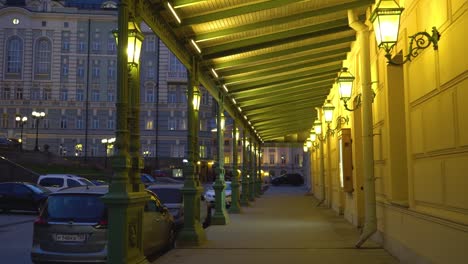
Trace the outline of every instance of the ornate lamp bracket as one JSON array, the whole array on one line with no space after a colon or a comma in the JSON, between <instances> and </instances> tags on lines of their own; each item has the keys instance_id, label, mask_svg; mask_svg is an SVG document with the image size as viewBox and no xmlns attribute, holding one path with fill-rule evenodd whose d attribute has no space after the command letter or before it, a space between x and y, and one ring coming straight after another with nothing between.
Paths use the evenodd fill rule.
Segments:
<instances>
[{"instance_id":1,"label":"ornate lamp bracket","mask_svg":"<svg viewBox=\"0 0 468 264\"><path fill-rule=\"evenodd\" d=\"M437 31L436 27L432 27L432 35L426 32L419 32L409 37L410 39L409 54L405 55L405 59L401 62L392 60L391 55L392 46L388 48L384 48L386 53L385 56L387 59L389 64L394 65L401 65L406 63L410 61L419 55L421 50L428 48L432 43L434 50L438 50L438 41L440 40L441 34Z\"/></svg>"}]
</instances>

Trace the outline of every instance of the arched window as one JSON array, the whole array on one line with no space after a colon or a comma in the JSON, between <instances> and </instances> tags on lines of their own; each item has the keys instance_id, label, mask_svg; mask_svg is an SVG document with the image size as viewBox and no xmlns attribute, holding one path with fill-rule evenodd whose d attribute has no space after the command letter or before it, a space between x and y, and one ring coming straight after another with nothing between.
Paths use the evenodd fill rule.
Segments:
<instances>
[{"instance_id":1,"label":"arched window","mask_svg":"<svg viewBox=\"0 0 468 264\"><path fill-rule=\"evenodd\" d=\"M49 40L45 38L41 38L36 41L35 48L35 65L34 69L35 73L35 78L38 79L50 79L51 69L51 50L52 48L50 40Z\"/></svg>"},{"instance_id":2,"label":"arched window","mask_svg":"<svg viewBox=\"0 0 468 264\"><path fill-rule=\"evenodd\" d=\"M6 78L21 78L22 67L23 59L23 40L16 36L14 36L9 39L7 43L6 58Z\"/></svg>"}]
</instances>

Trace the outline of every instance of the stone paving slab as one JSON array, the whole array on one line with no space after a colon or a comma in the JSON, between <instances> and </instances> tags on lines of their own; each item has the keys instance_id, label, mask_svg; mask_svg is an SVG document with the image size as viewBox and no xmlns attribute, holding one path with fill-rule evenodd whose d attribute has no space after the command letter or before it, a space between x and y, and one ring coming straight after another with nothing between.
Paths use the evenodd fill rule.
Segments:
<instances>
[{"instance_id":1,"label":"stone paving slab","mask_svg":"<svg viewBox=\"0 0 468 264\"><path fill-rule=\"evenodd\" d=\"M366 241L362 249L355 249L354 245L359 237L359 231L341 216L337 216L332 210L321 207L316 207L317 201L311 196L306 196L306 189L302 187L281 187L272 187L260 198L253 202L251 207L243 208L243 214L230 214L230 224L223 226L211 226L205 229L208 240L203 246L188 248L176 248L157 259L154 263L163 264L205 263L240 264L279 263L283 264L324 263L394 264L399 262L373 241Z\"/></svg>"}]
</instances>

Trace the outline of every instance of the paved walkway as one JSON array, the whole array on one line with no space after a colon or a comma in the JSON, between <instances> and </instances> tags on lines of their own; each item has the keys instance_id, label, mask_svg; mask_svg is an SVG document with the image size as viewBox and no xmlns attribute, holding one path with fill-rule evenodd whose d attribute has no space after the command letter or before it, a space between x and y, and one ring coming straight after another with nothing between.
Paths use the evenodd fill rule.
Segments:
<instances>
[{"instance_id":1,"label":"paved walkway","mask_svg":"<svg viewBox=\"0 0 468 264\"><path fill-rule=\"evenodd\" d=\"M196 264L200 263L207 264L213 263L230 264L277 264L309 264L313 263L340 264L348 263L371 264L393 264L399 262L383 249L371 241L367 241L362 249L355 249L354 244L358 241L359 233L357 229L344 220L342 216L337 216L331 209L316 208L317 201L311 196L305 196L306 190L302 187L271 187L268 191L248 208L243 208L243 214L230 214L230 224L223 226L211 226L205 229L208 240L204 245L194 248L177 248L160 257L153 263L162 264Z\"/></svg>"}]
</instances>

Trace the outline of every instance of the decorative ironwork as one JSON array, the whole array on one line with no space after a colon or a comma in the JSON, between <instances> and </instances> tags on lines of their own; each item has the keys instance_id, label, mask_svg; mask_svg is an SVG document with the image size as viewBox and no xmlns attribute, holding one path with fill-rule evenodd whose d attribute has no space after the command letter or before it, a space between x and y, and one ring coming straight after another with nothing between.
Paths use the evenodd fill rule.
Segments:
<instances>
[{"instance_id":1,"label":"decorative ironwork","mask_svg":"<svg viewBox=\"0 0 468 264\"><path fill-rule=\"evenodd\" d=\"M392 47L388 48L384 48L386 52L385 56L387 59L389 64L396 65L401 65L411 60L419 55L421 50L428 48L432 43L434 50L438 50L438 41L440 40L441 34L437 31L436 27L432 27L432 35L426 32L419 32L409 37L411 39L409 49L409 54L405 55L405 59L401 62L392 60L391 55L391 51Z\"/></svg>"}]
</instances>

